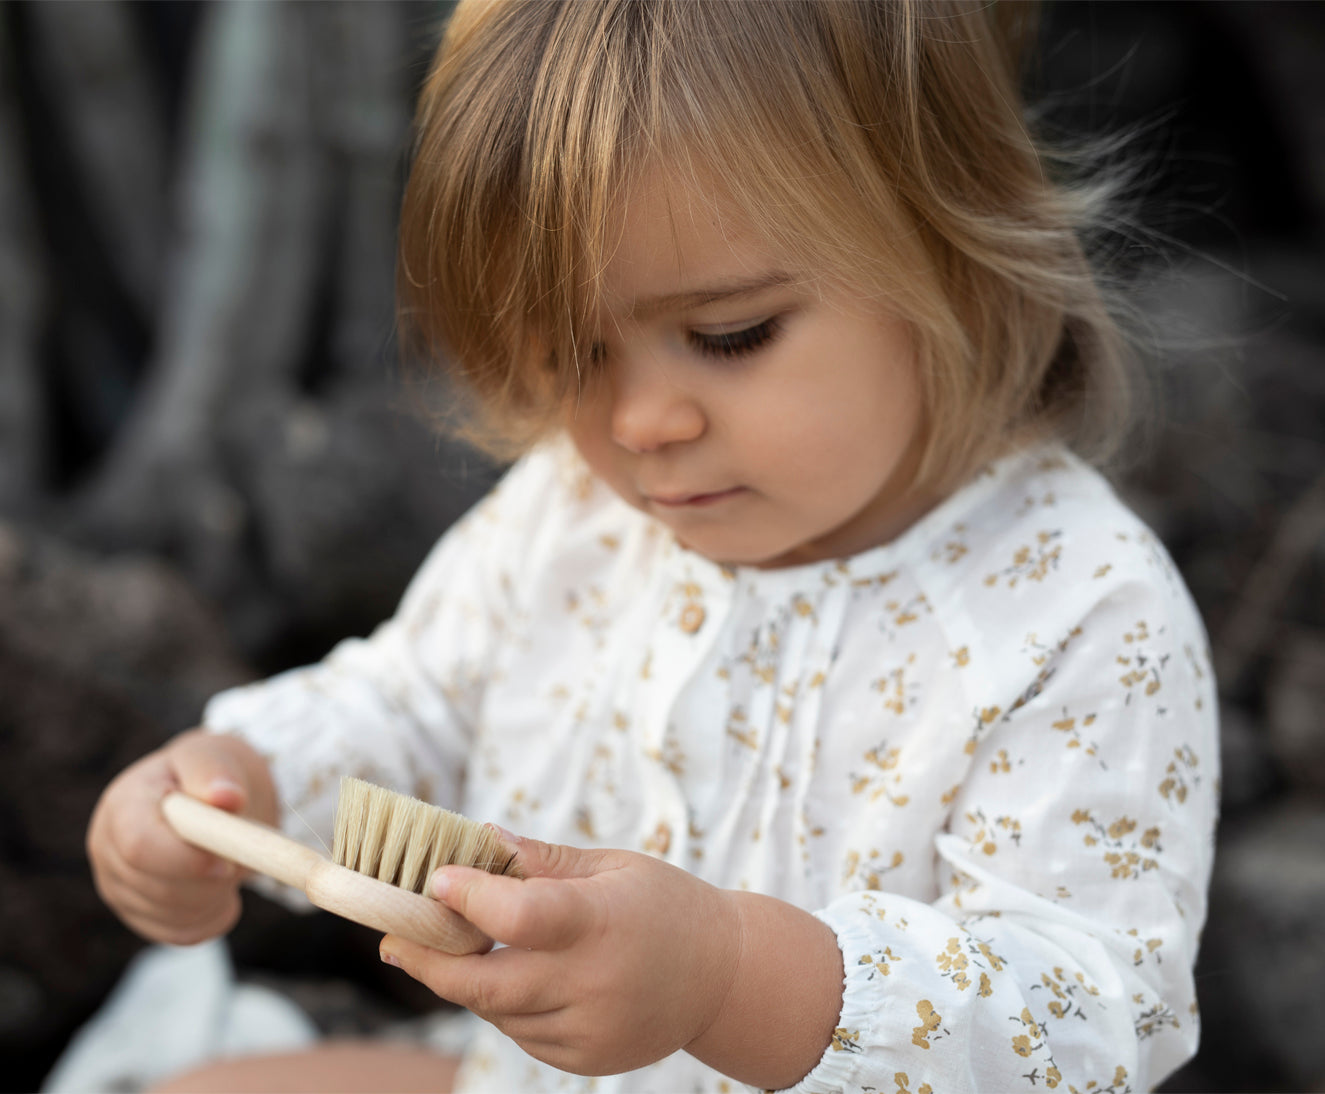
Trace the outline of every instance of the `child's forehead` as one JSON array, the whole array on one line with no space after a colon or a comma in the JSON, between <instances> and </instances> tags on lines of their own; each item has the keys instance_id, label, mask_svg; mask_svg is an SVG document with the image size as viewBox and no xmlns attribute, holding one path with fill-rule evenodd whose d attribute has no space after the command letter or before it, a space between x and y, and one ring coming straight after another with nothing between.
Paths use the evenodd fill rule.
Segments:
<instances>
[{"instance_id":1,"label":"child's forehead","mask_svg":"<svg viewBox=\"0 0 1325 1094\"><path fill-rule=\"evenodd\" d=\"M599 283L602 300L613 312L637 317L647 312L743 298L811 280L800 261L777 243L710 175L694 172L682 173L656 162L634 173L612 210Z\"/></svg>"}]
</instances>

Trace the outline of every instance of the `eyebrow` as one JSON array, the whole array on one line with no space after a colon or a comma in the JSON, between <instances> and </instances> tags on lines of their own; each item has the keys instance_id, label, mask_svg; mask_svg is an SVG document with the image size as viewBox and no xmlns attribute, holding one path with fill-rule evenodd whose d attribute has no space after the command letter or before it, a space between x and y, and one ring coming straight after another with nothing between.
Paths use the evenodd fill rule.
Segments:
<instances>
[{"instance_id":1,"label":"eyebrow","mask_svg":"<svg viewBox=\"0 0 1325 1094\"><path fill-rule=\"evenodd\" d=\"M757 277L723 281L704 287L647 298L634 304L628 314L632 318L655 313L688 308L755 295L767 289L786 286L794 282L791 275L781 271L772 271Z\"/></svg>"}]
</instances>

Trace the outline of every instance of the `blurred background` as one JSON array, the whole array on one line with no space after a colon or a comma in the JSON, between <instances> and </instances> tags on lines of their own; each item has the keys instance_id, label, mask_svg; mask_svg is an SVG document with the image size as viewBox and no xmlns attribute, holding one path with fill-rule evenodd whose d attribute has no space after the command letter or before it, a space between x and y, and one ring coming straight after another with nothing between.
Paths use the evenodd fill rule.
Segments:
<instances>
[{"instance_id":1,"label":"blurred background","mask_svg":"<svg viewBox=\"0 0 1325 1094\"><path fill-rule=\"evenodd\" d=\"M102 1003L142 944L104 910L92 889L81 841L96 795L117 770L194 721L214 690L320 657L339 637L366 632L389 612L427 548L490 484L498 470L428 424L447 403L444 381L405 385L392 334L393 241L412 98L448 8L443 2L58 3L0 2L0 885L0 1087L34 1091L75 1029ZM1055 131L1068 136L1130 131L1146 230L1110 244L1118 263L1145 272L1137 290L1161 423L1118 484L1172 551L1206 617L1221 685L1224 822L1198 978L1205 1034L1199 1055L1164 1090L1325 1090L1325 564L1325 8L1310 3L1049 3L1032 87ZM230 948L240 978L290 995L325 1033L369 1033L413 1020L437 1001L377 962L375 935L327 916L297 918L254 895Z\"/></svg>"}]
</instances>

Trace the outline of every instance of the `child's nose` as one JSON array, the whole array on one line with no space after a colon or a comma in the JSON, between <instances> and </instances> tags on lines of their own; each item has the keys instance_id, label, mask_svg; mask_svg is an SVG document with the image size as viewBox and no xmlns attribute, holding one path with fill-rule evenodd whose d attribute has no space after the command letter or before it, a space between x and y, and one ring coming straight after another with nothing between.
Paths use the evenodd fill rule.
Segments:
<instances>
[{"instance_id":1,"label":"child's nose","mask_svg":"<svg viewBox=\"0 0 1325 1094\"><path fill-rule=\"evenodd\" d=\"M668 377L664 368L656 360L630 364L623 362L612 370L612 395L611 432L615 443L631 452L638 453L654 451L667 445L697 440L706 429L706 417L698 400Z\"/></svg>"}]
</instances>

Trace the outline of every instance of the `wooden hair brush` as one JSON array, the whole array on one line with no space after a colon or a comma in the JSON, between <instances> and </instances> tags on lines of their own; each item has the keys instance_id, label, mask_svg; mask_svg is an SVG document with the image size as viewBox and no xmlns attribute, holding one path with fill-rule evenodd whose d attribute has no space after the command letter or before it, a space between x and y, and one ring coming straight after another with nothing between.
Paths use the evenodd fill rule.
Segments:
<instances>
[{"instance_id":1,"label":"wooden hair brush","mask_svg":"<svg viewBox=\"0 0 1325 1094\"><path fill-rule=\"evenodd\" d=\"M454 954L478 952L489 948L492 940L448 907L422 895L427 879L438 866L453 864L473 866L498 874L522 875L494 831L461 815L348 776L341 781L336 813L332 861L261 823L229 813L176 791L166 795L161 807L168 824L184 841L303 891L314 905L369 927Z\"/></svg>"}]
</instances>

